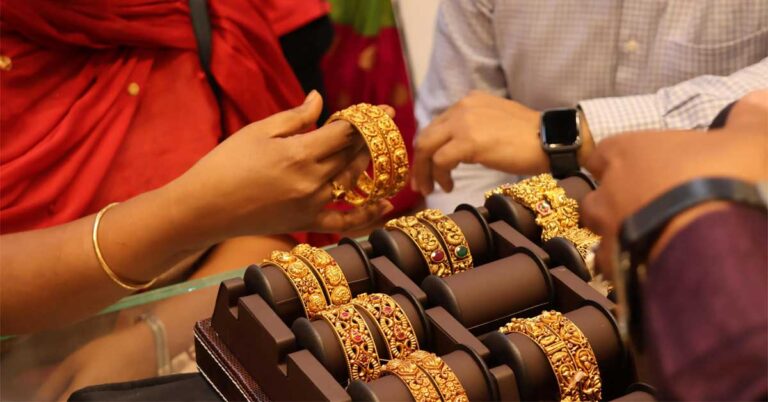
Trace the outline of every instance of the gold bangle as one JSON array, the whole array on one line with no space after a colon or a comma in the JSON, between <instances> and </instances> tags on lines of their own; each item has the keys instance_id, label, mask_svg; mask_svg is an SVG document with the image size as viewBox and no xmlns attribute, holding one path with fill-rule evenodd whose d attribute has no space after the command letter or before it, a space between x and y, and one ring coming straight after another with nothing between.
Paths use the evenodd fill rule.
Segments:
<instances>
[{"instance_id":1,"label":"gold bangle","mask_svg":"<svg viewBox=\"0 0 768 402\"><path fill-rule=\"evenodd\" d=\"M307 264L288 252L282 251L273 251L268 259L263 262L277 266L286 276L296 291L301 301L307 318L312 318L317 314L328 307L327 301L323 293L320 283Z\"/></svg>"},{"instance_id":2,"label":"gold bangle","mask_svg":"<svg viewBox=\"0 0 768 402\"><path fill-rule=\"evenodd\" d=\"M408 161L407 152L400 132L392 120L381 108L365 103L361 103L337 112L332 115L325 124L329 124L337 120L344 120L353 125L362 136L370 152L373 169L373 178L365 172L359 176L356 182L356 191L347 191L342 187L333 189L335 197L343 196L344 200L353 205L360 206L384 198L389 198L398 192L404 187L408 173Z\"/></svg>"},{"instance_id":3,"label":"gold bangle","mask_svg":"<svg viewBox=\"0 0 768 402\"><path fill-rule=\"evenodd\" d=\"M407 360L414 362L423 370L427 373L434 382L441 396L444 401L459 402L468 402L468 397L464 388L451 368L439 357L435 354L420 350L413 353L407 357Z\"/></svg>"},{"instance_id":4,"label":"gold bangle","mask_svg":"<svg viewBox=\"0 0 768 402\"><path fill-rule=\"evenodd\" d=\"M412 325L404 311L400 306L391 296L380 293L374 293L369 295L363 293L354 298L352 303L363 308L373 320L384 337L388 347L391 359L402 358L419 349L418 340Z\"/></svg>"},{"instance_id":5,"label":"gold bangle","mask_svg":"<svg viewBox=\"0 0 768 402\"><path fill-rule=\"evenodd\" d=\"M590 230L586 228L580 228L576 227L564 232L564 233L560 236L573 243L588 269L591 277L596 275L594 264L595 255L594 250L600 243L601 237Z\"/></svg>"},{"instance_id":6,"label":"gold bangle","mask_svg":"<svg viewBox=\"0 0 768 402\"><path fill-rule=\"evenodd\" d=\"M319 314L319 318L330 324L344 352L350 380L370 381L379 377L381 373L380 358L370 329L362 316L353 304L349 303L323 311Z\"/></svg>"},{"instance_id":7,"label":"gold bangle","mask_svg":"<svg viewBox=\"0 0 768 402\"><path fill-rule=\"evenodd\" d=\"M431 229L421 222L415 216L405 216L388 221L384 228L398 230L404 233L414 242L421 253L428 267L431 274L443 277L451 275L452 271L448 261L443 247Z\"/></svg>"},{"instance_id":8,"label":"gold bangle","mask_svg":"<svg viewBox=\"0 0 768 402\"><path fill-rule=\"evenodd\" d=\"M535 221L542 230L541 238L544 242L554 237L562 236L564 232L578 226L579 215L576 201L568 197L550 174L541 174L518 182L514 184L505 184L485 193L486 199L495 194L501 194L510 197L532 211L536 216Z\"/></svg>"},{"instance_id":9,"label":"gold bangle","mask_svg":"<svg viewBox=\"0 0 768 402\"><path fill-rule=\"evenodd\" d=\"M350 288L342 270L333 257L324 250L305 244L299 244L292 249L292 253L303 260L315 273L320 282L331 305L341 305L347 303L351 300L352 294Z\"/></svg>"},{"instance_id":10,"label":"gold bangle","mask_svg":"<svg viewBox=\"0 0 768 402\"><path fill-rule=\"evenodd\" d=\"M416 402L425 402L442 401L439 392L434 383L424 371L411 361L399 359L392 359L382 369L383 374L389 374L397 376L407 387L411 395Z\"/></svg>"},{"instance_id":11,"label":"gold bangle","mask_svg":"<svg viewBox=\"0 0 768 402\"><path fill-rule=\"evenodd\" d=\"M448 252L448 257L451 264L453 273L463 272L473 267L473 259L465 237L458 225L450 218L437 209L426 209L414 215L423 222L433 228L440 236L443 240Z\"/></svg>"},{"instance_id":12,"label":"gold bangle","mask_svg":"<svg viewBox=\"0 0 768 402\"><path fill-rule=\"evenodd\" d=\"M100 266L102 269L112 281L124 289L132 291L144 290L152 286L156 282L157 277L145 283L132 283L120 278L109 266L105 260L101 251L98 239L98 231L102 218L107 211L119 203L111 203L99 211L96 215L94 221L92 233L92 241L95 253Z\"/></svg>"},{"instance_id":13,"label":"gold bangle","mask_svg":"<svg viewBox=\"0 0 768 402\"><path fill-rule=\"evenodd\" d=\"M558 383L561 400L578 401L599 401L601 397L601 380L596 358L588 340L577 326L561 313L554 311L545 311L538 316L525 319L515 318L499 329L503 334L520 333L533 340L546 355Z\"/></svg>"}]
</instances>

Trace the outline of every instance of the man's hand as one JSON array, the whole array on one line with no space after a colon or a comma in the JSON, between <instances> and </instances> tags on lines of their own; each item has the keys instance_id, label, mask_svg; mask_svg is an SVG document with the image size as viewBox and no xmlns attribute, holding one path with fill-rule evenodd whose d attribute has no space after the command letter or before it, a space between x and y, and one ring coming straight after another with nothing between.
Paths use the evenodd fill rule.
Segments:
<instances>
[{"instance_id":1,"label":"man's hand","mask_svg":"<svg viewBox=\"0 0 768 402\"><path fill-rule=\"evenodd\" d=\"M412 188L425 195L433 192L435 180L447 193L454 189L450 171L462 163L478 163L490 168L511 173L532 174L548 170L548 161L541 147L538 134L540 119L540 113L516 102L481 92L472 92L436 118L420 132L416 140L412 180Z\"/></svg>"},{"instance_id":2,"label":"man's hand","mask_svg":"<svg viewBox=\"0 0 768 402\"><path fill-rule=\"evenodd\" d=\"M626 218L673 187L697 178L708 177L725 177L753 181L763 180L768 177L766 162L768 158L768 127L729 118L729 124L722 130L707 133L696 131L677 131L630 133L602 140L585 166L600 182L598 189L586 196L582 204L582 215L584 223L603 238L598 256L598 265L606 269L611 266L610 260L620 226ZM681 220L690 221L691 216L681 216ZM672 228L682 227L674 222ZM711 205L698 211L706 211ZM604 272L609 278L612 272Z\"/></svg>"}]
</instances>

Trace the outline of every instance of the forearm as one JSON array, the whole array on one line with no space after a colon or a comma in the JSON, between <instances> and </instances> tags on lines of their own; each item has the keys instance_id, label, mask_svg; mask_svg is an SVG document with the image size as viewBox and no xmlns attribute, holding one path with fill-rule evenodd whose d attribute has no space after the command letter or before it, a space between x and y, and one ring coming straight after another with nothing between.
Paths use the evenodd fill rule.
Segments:
<instances>
[{"instance_id":1,"label":"forearm","mask_svg":"<svg viewBox=\"0 0 768 402\"><path fill-rule=\"evenodd\" d=\"M729 76L717 76L705 75L668 87L659 89L656 93L628 96L584 100L578 103L584 112L595 142L619 133L630 131L674 129L702 129L708 127L712 121L725 106L752 91L768 87L768 58L734 73Z\"/></svg>"},{"instance_id":2,"label":"forearm","mask_svg":"<svg viewBox=\"0 0 768 402\"><path fill-rule=\"evenodd\" d=\"M1 236L0 261L1 308L0 323L3 333L22 333L61 325L95 312L131 292L114 283L101 268L95 254L92 238L94 216L88 216L72 222L44 229ZM131 282L144 283L158 276L185 258L207 246L202 237L195 235L176 188L168 186L144 194L116 206L103 216L98 233L100 248L109 266L119 277Z\"/></svg>"}]
</instances>

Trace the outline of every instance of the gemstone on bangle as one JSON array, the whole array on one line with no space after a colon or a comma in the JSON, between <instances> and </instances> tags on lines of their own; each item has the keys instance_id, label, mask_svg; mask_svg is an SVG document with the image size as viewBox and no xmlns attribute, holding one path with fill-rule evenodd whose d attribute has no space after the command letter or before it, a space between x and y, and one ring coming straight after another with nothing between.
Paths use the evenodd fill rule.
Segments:
<instances>
[{"instance_id":1,"label":"gemstone on bangle","mask_svg":"<svg viewBox=\"0 0 768 402\"><path fill-rule=\"evenodd\" d=\"M455 250L455 256L460 259L464 259L465 258L469 255L469 251L468 248L462 245L459 245Z\"/></svg>"},{"instance_id":2,"label":"gemstone on bangle","mask_svg":"<svg viewBox=\"0 0 768 402\"><path fill-rule=\"evenodd\" d=\"M445 258L445 253L441 250L434 250L430 255L430 259L435 263L439 263L443 262Z\"/></svg>"}]
</instances>

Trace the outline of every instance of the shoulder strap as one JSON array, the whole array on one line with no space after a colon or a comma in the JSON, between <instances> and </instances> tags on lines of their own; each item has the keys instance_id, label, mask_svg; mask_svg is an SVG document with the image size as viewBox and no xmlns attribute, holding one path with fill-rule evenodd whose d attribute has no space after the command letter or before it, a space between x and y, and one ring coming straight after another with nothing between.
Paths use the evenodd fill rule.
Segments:
<instances>
[{"instance_id":1,"label":"shoulder strap","mask_svg":"<svg viewBox=\"0 0 768 402\"><path fill-rule=\"evenodd\" d=\"M210 85L218 101L220 101L220 89L212 73L210 68L212 48L212 36L210 19L208 13L207 0L189 0L189 5L192 24L196 40L200 62Z\"/></svg>"}]
</instances>

